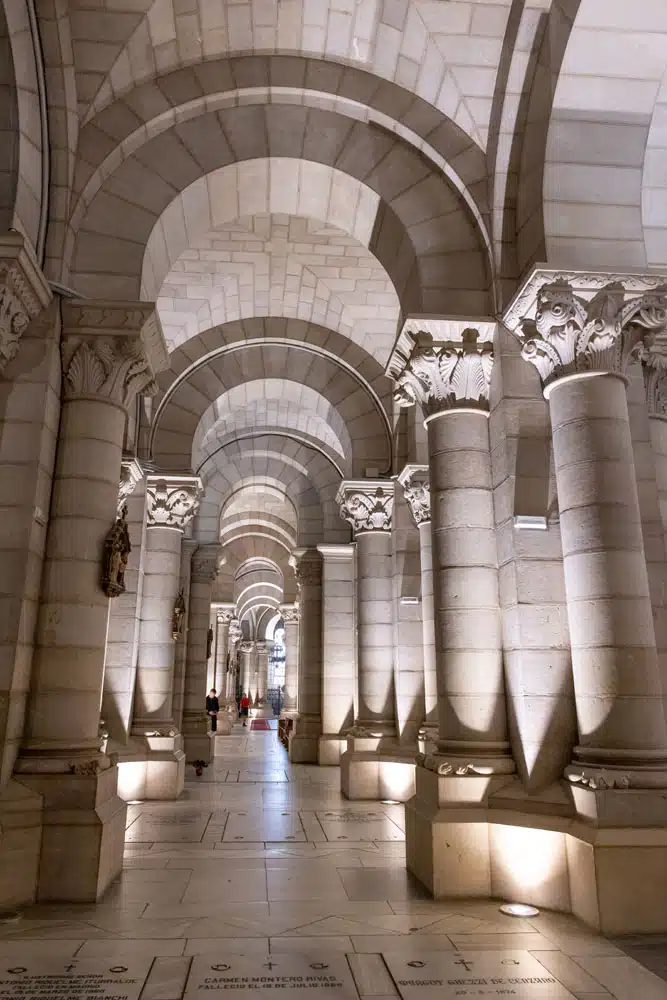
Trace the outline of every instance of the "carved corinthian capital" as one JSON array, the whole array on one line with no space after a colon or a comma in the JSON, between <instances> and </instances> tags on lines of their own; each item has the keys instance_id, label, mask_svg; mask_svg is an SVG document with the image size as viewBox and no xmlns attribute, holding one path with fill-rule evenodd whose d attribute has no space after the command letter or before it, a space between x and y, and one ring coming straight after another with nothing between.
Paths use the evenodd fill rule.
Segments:
<instances>
[{"instance_id":1,"label":"carved corinthian capital","mask_svg":"<svg viewBox=\"0 0 667 1000\"><path fill-rule=\"evenodd\" d=\"M294 570L299 588L303 587L303 585L319 586L321 584L322 572L322 560L320 554L317 549L301 548L294 550L289 559L289 564Z\"/></svg>"},{"instance_id":2,"label":"carved corinthian capital","mask_svg":"<svg viewBox=\"0 0 667 1000\"><path fill-rule=\"evenodd\" d=\"M658 275L628 275L609 273L594 274L575 271L559 272L537 267L508 308L504 317L506 326L522 340L522 356L536 367L545 388L561 377L584 372L612 372L624 374L630 361L639 357L651 366L650 356L663 349L667 338L667 287Z\"/></svg>"},{"instance_id":3,"label":"carved corinthian capital","mask_svg":"<svg viewBox=\"0 0 667 1000\"><path fill-rule=\"evenodd\" d=\"M137 459L133 457L124 457L122 461L119 485L118 503L117 504L119 515L126 503L127 498L132 494L143 477L143 470Z\"/></svg>"},{"instance_id":4,"label":"carved corinthian capital","mask_svg":"<svg viewBox=\"0 0 667 1000\"><path fill-rule=\"evenodd\" d=\"M165 527L183 530L197 513L203 492L201 479L196 476L156 475L147 476L146 492L147 504L147 527Z\"/></svg>"},{"instance_id":5,"label":"carved corinthian capital","mask_svg":"<svg viewBox=\"0 0 667 1000\"><path fill-rule=\"evenodd\" d=\"M496 322L439 319L424 317L411 317L406 321L388 363L386 374L395 382L394 401L400 407L420 405L425 418L450 410L475 408L488 412L490 383L493 364L493 338Z\"/></svg>"},{"instance_id":6,"label":"carved corinthian capital","mask_svg":"<svg viewBox=\"0 0 667 1000\"><path fill-rule=\"evenodd\" d=\"M410 507L413 518L417 526L431 520L431 510L429 472L428 465L406 465L398 478L398 482L403 488L405 498Z\"/></svg>"},{"instance_id":7,"label":"carved corinthian capital","mask_svg":"<svg viewBox=\"0 0 667 1000\"><path fill-rule=\"evenodd\" d=\"M300 618L299 607L297 604L282 604L279 609L285 626L298 624Z\"/></svg>"},{"instance_id":8,"label":"carved corinthian capital","mask_svg":"<svg viewBox=\"0 0 667 1000\"><path fill-rule=\"evenodd\" d=\"M350 524L355 535L366 532L379 532L391 530L394 499L394 484L385 480L352 480L341 482L336 499L339 505L341 517Z\"/></svg>"},{"instance_id":9,"label":"carved corinthian capital","mask_svg":"<svg viewBox=\"0 0 667 1000\"><path fill-rule=\"evenodd\" d=\"M25 238L17 232L11 232L0 238L0 371L17 356L21 336L30 323L51 301L51 291L36 262Z\"/></svg>"},{"instance_id":10,"label":"carved corinthian capital","mask_svg":"<svg viewBox=\"0 0 667 1000\"><path fill-rule=\"evenodd\" d=\"M209 544L198 547L193 554L191 565L191 577L193 581L206 582L213 583L218 575L219 568L224 560L221 557L221 546L216 544Z\"/></svg>"},{"instance_id":11,"label":"carved corinthian capital","mask_svg":"<svg viewBox=\"0 0 667 1000\"><path fill-rule=\"evenodd\" d=\"M66 399L93 397L105 399L127 409L138 393L152 396L157 390L153 377L168 365L166 345L153 306L149 303L103 303L85 300L65 300L62 307L63 327L61 350L64 379L63 390Z\"/></svg>"}]
</instances>

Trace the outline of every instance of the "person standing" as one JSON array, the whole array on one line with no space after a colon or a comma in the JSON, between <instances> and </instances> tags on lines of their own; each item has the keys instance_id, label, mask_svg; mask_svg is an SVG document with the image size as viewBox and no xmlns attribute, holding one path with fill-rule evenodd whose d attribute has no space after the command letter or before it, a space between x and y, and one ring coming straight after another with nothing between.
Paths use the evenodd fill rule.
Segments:
<instances>
[{"instance_id":1,"label":"person standing","mask_svg":"<svg viewBox=\"0 0 667 1000\"><path fill-rule=\"evenodd\" d=\"M243 727L246 727L249 710L249 698L246 692L243 692L241 699L240 706L240 714L243 720Z\"/></svg>"},{"instance_id":2,"label":"person standing","mask_svg":"<svg viewBox=\"0 0 667 1000\"><path fill-rule=\"evenodd\" d=\"M211 731L213 732L217 731L217 715L220 710L219 701L217 697L216 689L211 689L206 699L206 711L211 719Z\"/></svg>"}]
</instances>

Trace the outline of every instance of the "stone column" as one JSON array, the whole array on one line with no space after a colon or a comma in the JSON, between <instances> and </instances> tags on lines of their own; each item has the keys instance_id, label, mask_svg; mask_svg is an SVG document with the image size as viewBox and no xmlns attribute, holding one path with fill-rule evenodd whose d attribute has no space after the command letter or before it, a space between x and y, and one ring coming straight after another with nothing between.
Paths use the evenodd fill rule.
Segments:
<instances>
[{"instance_id":1,"label":"stone column","mask_svg":"<svg viewBox=\"0 0 667 1000\"><path fill-rule=\"evenodd\" d=\"M131 549L125 574L125 592L113 601L110 608L105 657L104 681L101 711L101 727L109 736L107 752L114 751L123 756L128 753L134 696L137 664L139 613L142 598L146 521L144 471L135 457L125 456L122 462L118 501L118 515L127 505L127 520Z\"/></svg>"},{"instance_id":2,"label":"stone column","mask_svg":"<svg viewBox=\"0 0 667 1000\"><path fill-rule=\"evenodd\" d=\"M215 646L215 665L214 686L217 692L221 705L227 701L227 673L229 646L230 627L235 615L234 605L227 606L215 605L217 632Z\"/></svg>"},{"instance_id":3,"label":"stone column","mask_svg":"<svg viewBox=\"0 0 667 1000\"><path fill-rule=\"evenodd\" d=\"M590 286L590 276L577 276L570 282L550 282L545 274L521 319L522 355L539 370L551 414L579 739L566 775L575 786L575 798L581 809L590 809L589 798L580 792L587 789L667 787L667 737L627 405L625 371L631 358L639 354L648 370L662 366L667 323L667 297L662 290L637 297L626 294L626 287L636 289L638 279Z\"/></svg>"},{"instance_id":4,"label":"stone column","mask_svg":"<svg viewBox=\"0 0 667 1000\"><path fill-rule=\"evenodd\" d=\"M359 702L355 728L359 737L376 739L376 748L381 740L393 742L396 735L394 704L393 654L394 650L392 584L392 552L391 529L394 495L394 483L386 481L359 480L342 482L337 497L342 516L352 527L356 544L357 560L357 602Z\"/></svg>"},{"instance_id":5,"label":"stone column","mask_svg":"<svg viewBox=\"0 0 667 1000\"><path fill-rule=\"evenodd\" d=\"M315 549L300 548L295 550L290 560L295 572L299 588L299 609L300 615L299 638L299 668L297 702L298 710L289 739L289 754L291 762L318 763L318 741L321 731L322 663L322 563L320 553Z\"/></svg>"},{"instance_id":6,"label":"stone column","mask_svg":"<svg viewBox=\"0 0 667 1000\"><path fill-rule=\"evenodd\" d=\"M122 868L126 808L117 794L117 761L100 751L99 725L110 595L122 593L129 538L125 521L116 514L126 413L137 393L151 389L154 371L166 365L166 348L151 305L67 300L62 302L62 334L63 400L33 668L32 690L23 745L17 767L22 782L44 796L44 826L38 889L39 900L96 901Z\"/></svg>"},{"instance_id":7,"label":"stone column","mask_svg":"<svg viewBox=\"0 0 667 1000\"><path fill-rule=\"evenodd\" d=\"M174 681L173 712L175 725L178 730L182 732L183 707L185 684L185 674L187 650L188 622L188 613L190 598L191 566L192 556L198 544L191 538L183 537L181 545L180 574L179 572L180 588L179 593L182 594L186 610L175 641L174 666Z\"/></svg>"},{"instance_id":8,"label":"stone column","mask_svg":"<svg viewBox=\"0 0 667 1000\"><path fill-rule=\"evenodd\" d=\"M287 604L280 605L280 610L283 620L285 635L285 679L283 704L281 712L281 718L291 718L297 711L298 659L299 647L299 607L296 603L291 605Z\"/></svg>"},{"instance_id":9,"label":"stone column","mask_svg":"<svg viewBox=\"0 0 667 1000\"><path fill-rule=\"evenodd\" d=\"M205 700L207 693L207 650L212 588L217 575L221 557L221 547L215 543L197 547L192 557L192 563L189 610L183 721L184 747L188 763L199 759L209 763L213 754L208 729L208 719L205 709Z\"/></svg>"},{"instance_id":10,"label":"stone column","mask_svg":"<svg viewBox=\"0 0 667 1000\"><path fill-rule=\"evenodd\" d=\"M242 693L247 694L251 701L252 689L254 682L254 661L255 647L253 642L247 641L242 641L240 646L241 664L241 681Z\"/></svg>"},{"instance_id":11,"label":"stone column","mask_svg":"<svg viewBox=\"0 0 667 1000\"><path fill-rule=\"evenodd\" d=\"M269 662L274 642L266 641L257 641L256 646L257 668L257 689L256 704L253 708L251 714L253 718L274 718L273 707L267 702L268 682Z\"/></svg>"},{"instance_id":12,"label":"stone column","mask_svg":"<svg viewBox=\"0 0 667 1000\"><path fill-rule=\"evenodd\" d=\"M398 482L402 486L413 517L419 531L421 575L421 593L423 644L425 717L420 736L424 751L430 753L435 752L438 735L438 708L434 608L431 519L431 509L428 465L407 465L398 477Z\"/></svg>"},{"instance_id":13,"label":"stone column","mask_svg":"<svg viewBox=\"0 0 667 1000\"><path fill-rule=\"evenodd\" d=\"M407 320L386 370L396 383L394 399L398 407L419 403L426 422L428 439L435 644L438 702L437 752L420 757L416 771L416 796L406 807L407 862L409 868L437 897L451 891L464 896L491 892L491 850L485 809L490 795L505 784L514 769L508 742L488 419L495 322L424 318L424 329L418 317ZM466 807L466 823L461 823L461 808Z\"/></svg>"},{"instance_id":14,"label":"stone column","mask_svg":"<svg viewBox=\"0 0 667 1000\"><path fill-rule=\"evenodd\" d=\"M342 545L319 545L318 550L322 557L323 651L322 700L322 735L319 741L318 761L320 765L339 765L341 755L347 748L347 731L353 726L356 671L355 544Z\"/></svg>"},{"instance_id":15,"label":"stone column","mask_svg":"<svg viewBox=\"0 0 667 1000\"><path fill-rule=\"evenodd\" d=\"M236 717L236 704L238 669L238 649L241 636L241 629L237 618L234 618L230 624L229 631L229 639L228 668L226 686L226 699L228 706L234 710L231 714L232 719Z\"/></svg>"},{"instance_id":16,"label":"stone column","mask_svg":"<svg viewBox=\"0 0 667 1000\"><path fill-rule=\"evenodd\" d=\"M146 495L147 521L143 597L140 616L136 683L132 731L133 740L142 748L141 757L122 769L120 787L125 798L175 799L183 792L185 769L182 737L175 722L173 708L175 643L184 627L185 601L180 588L181 548L184 529L196 514L202 491L201 480L197 477L156 473L147 476Z\"/></svg>"}]
</instances>

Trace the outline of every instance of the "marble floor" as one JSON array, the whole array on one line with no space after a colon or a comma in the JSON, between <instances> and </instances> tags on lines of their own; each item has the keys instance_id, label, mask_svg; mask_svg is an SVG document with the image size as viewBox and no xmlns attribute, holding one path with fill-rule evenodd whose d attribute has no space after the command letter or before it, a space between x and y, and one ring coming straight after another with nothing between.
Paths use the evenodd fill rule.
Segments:
<instances>
[{"instance_id":1,"label":"marble floor","mask_svg":"<svg viewBox=\"0 0 667 1000\"><path fill-rule=\"evenodd\" d=\"M475 955L509 964L520 954L539 963L552 987L480 990L465 986L438 996L498 996L633 1000L667 1000L667 950L660 941L611 942L590 932L568 916L545 912L531 920L504 917L494 902L433 902L404 869L403 806L370 802L348 803L340 797L338 769L290 765L274 731L254 733L238 728L200 779L190 767L185 792L180 802L130 805L123 877L98 905L36 905L25 909L21 922L0 925L0 976L37 961L88 960L120 968L134 961L144 962L147 976L142 992L126 994L146 1000L182 1000L194 955L221 963L243 955L252 960L306 956L312 968L322 968L326 958L347 961L360 997L413 999L406 982L399 991L388 969L401 959L415 968L446 957L467 968ZM1 997L32 997L32 993L5 985Z\"/></svg>"}]
</instances>

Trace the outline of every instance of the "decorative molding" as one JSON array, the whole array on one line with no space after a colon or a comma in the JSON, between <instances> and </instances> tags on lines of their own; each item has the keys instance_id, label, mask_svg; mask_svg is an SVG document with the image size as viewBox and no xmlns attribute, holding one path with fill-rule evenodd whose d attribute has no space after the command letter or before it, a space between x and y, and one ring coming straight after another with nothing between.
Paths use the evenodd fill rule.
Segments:
<instances>
[{"instance_id":1,"label":"decorative molding","mask_svg":"<svg viewBox=\"0 0 667 1000\"><path fill-rule=\"evenodd\" d=\"M17 356L22 335L29 325L48 305L52 297L50 288L35 260L28 242L20 233L11 231L0 239L0 372Z\"/></svg>"},{"instance_id":2,"label":"decorative molding","mask_svg":"<svg viewBox=\"0 0 667 1000\"><path fill-rule=\"evenodd\" d=\"M150 370L154 375L169 368L168 348L159 321L154 304L146 302L105 301L82 299L67 299L62 301L63 337L96 338L117 337L123 339L139 339Z\"/></svg>"},{"instance_id":3,"label":"decorative molding","mask_svg":"<svg viewBox=\"0 0 667 1000\"><path fill-rule=\"evenodd\" d=\"M422 465L408 464L398 476L398 482L403 488L405 498L410 507L415 524L418 526L431 521L431 509L429 471L428 466Z\"/></svg>"},{"instance_id":4,"label":"decorative molding","mask_svg":"<svg viewBox=\"0 0 667 1000\"><path fill-rule=\"evenodd\" d=\"M235 619L236 614L235 609L227 610L223 610L217 609L216 613L217 623L230 628L232 623Z\"/></svg>"},{"instance_id":5,"label":"decorative molding","mask_svg":"<svg viewBox=\"0 0 667 1000\"><path fill-rule=\"evenodd\" d=\"M98 758L81 762L73 762L69 763L69 773L78 776L96 776L100 774L102 770L101 764Z\"/></svg>"},{"instance_id":6,"label":"decorative molding","mask_svg":"<svg viewBox=\"0 0 667 1000\"><path fill-rule=\"evenodd\" d=\"M298 586L307 585L320 586L322 578L322 559L317 549L309 548L300 548L294 550L289 559L289 564L294 571Z\"/></svg>"},{"instance_id":7,"label":"decorative molding","mask_svg":"<svg viewBox=\"0 0 667 1000\"><path fill-rule=\"evenodd\" d=\"M294 604L295 605L280 605L279 610L285 626L298 624L300 620L300 610L298 605Z\"/></svg>"},{"instance_id":8,"label":"decorative molding","mask_svg":"<svg viewBox=\"0 0 667 1000\"><path fill-rule=\"evenodd\" d=\"M134 457L129 456L123 458L121 465L121 473L119 483L119 490L117 506L119 515L125 505L128 497L134 492L138 484L142 480L144 473L142 467L138 460Z\"/></svg>"},{"instance_id":9,"label":"decorative molding","mask_svg":"<svg viewBox=\"0 0 667 1000\"><path fill-rule=\"evenodd\" d=\"M441 776L472 777L487 776L494 772L491 767L470 761L457 761L453 763L445 757L433 754L432 755L418 754L416 758L416 764Z\"/></svg>"},{"instance_id":10,"label":"decorative molding","mask_svg":"<svg viewBox=\"0 0 667 1000\"><path fill-rule=\"evenodd\" d=\"M340 507L340 516L351 525L355 536L365 532L387 532L391 530L394 499L394 483L386 480L349 480L342 482L336 496L336 500Z\"/></svg>"},{"instance_id":11,"label":"decorative molding","mask_svg":"<svg viewBox=\"0 0 667 1000\"><path fill-rule=\"evenodd\" d=\"M493 336L497 323L489 320L470 320L436 319L432 317L412 317L406 320L387 365L386 375L395 382L394 400L397 407L407 407L419 403L425 417L457 409L478 409L488 413L490 383L493 364Z\"/></svg>"},{"instance_id":12,"label":"decorative molding","mask_svg":"<svg viewBox=\"0 0 667 1000\"><path fill-rule=\"evenodd\" d=\"M240 649L241 653L249 654L253 652L255 648L255 642L246 640L241 642Z\"/></svg>"},{"instance_id":13,"label":"decorative molding","mask_svg":"<svg viewBox=\"0 0 667 1000\"><path fill-rule=\"evenodd\" d=\"M208 544L210 545L199 546L192 555L191 572L191 579L200 582L208 582L213 583L217 576L221 560L221 547L216 544Z\"/></svg>"},{"instance_id":14,"label":"decorative molding","mask_svg":"<svg viewBox=\"0 0 667 1000\"><path fill-rule=\"evenodd\" d=\"M564 376L592 372L625 374L630 361L640 359L650 368L662 368L667 350L667 285L664 277L657 275L627 275L611 273L561 272L536 267L505 313L505 324L522 342L522 356L536 368L545 388Z\"/></svg>"},{"instance_id":15,"label":"decorative molding","mask_svg":"<svg viewBox=\"0 0 667 1000\"><path fill-rule=\"evenodd\" d=\"M147 528L158 527L174 528L182 531L197 513L204 492L201 479L195 476L148 475L146 487Z\"/></svg>"}]
</instances>

